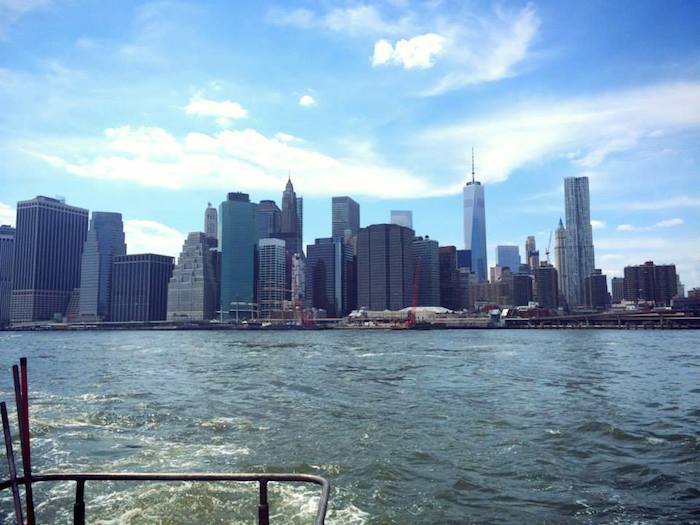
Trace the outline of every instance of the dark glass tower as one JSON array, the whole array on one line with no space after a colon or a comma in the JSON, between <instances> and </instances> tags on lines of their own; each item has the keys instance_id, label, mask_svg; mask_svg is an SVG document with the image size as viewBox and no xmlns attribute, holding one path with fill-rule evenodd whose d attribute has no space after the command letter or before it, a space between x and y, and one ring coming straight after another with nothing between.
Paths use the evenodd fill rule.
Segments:
<instances>
[{"instance_id":1,"label":"dark glass tower","mask_svg":"<svg viewBox=\"0 0 700 525\"><path fill-rule=\"evenodd\" d=\"M357 257L358 307L373 310L398 310L411 305L414 275L415 256L413 248L414 230L400 226L388 224L376 224L358 230Z\"/></svg>"},{"instance_id":2,"label":"dark glass tower","mask_svg":"<svg viewBox=\"0 0 700 525\"><path fill-rule=\"evenodd\" d=\"M427 237L416 237L413 243L413 249L416 260L416 271L420 263L420 272L418 280L418 306L440 306L440 272L439 249L438 242Z\"/></svg>"},{"instance_id":3,"label":"dark glass tower","mask_svg":"<svg viewBox=\"0 0 700 525\"><path fill-rule=\"evenodd\" d=\"M110 320L110 314L112 266L113 257L126 254L126 247L121 213L93 212L83 251L81 269L79 315L82 320Z\"/></svg>"},{"instance_id":4,"label":"dark glass tower","mask_svg":"<svg viewBox=\"0 0 700 525\"><path fill-rule=\"evenodd\" d=\"M316 239L315 244L307 246L306 270L306 297L310 302L312 307L325 309L329 317L334 317L346 315L354 308L353 299L354 277L354 259L351 246L338 239L322 238Z\"/></svg>"},{"instance_id":5,"label":"dark glass tower","mask_svg":"<svg viewBox=\"0 0 700 525\"><path fill-rule=\"evenodd\" d=\"M119 322L140 321L145 322L165 320L167 312L168 283L172 274L174 259L168 256L153 254L134 254L128 255L116 256L113 261L111 315L112 321Z\"/></svg>"},{"instance_id":6,"label":"dark glass tower","mask_svg":"<svg viewBox=\"0 0 700 525\"><path fill-rule=\"evenodd\" d=\"M10 311L11 322L16 323L50 320L56 316L62 317L65 313L72 291L80 286L81 259L88 223L88 210L67 205L61 200L40 196L33 199L19 202L17 206L17 226L15 246L13 284Z\"/></svg>"},{"instance_id":7,"label":"dark glass tower","mask_svg":"<svg viewBox=\"0 0 700 525\"><path fill-rule=\"evenodd\" d=\"M487 280L487 270L488 266L487 257L485 214L485 203L484 188L479 181L475 180L474 164L472 158L472 180L466 184L463 190L464 222L464 230L465 250L470 251L471 258L470 270L475 273L478 281L483 282Z\"/></svg>"},{"instance_id":8,"label":"dark glass tower","mask_svg":"<svg viewBox=\"0 0 700 525\"><path fill-rule=\"evenodd\" d=\"M332 239L343 239L346 231L349 230L352 235L357 234L360 226L360 207L358 203L348 196L340 196L336 197L332 197Z\"/></svg>"},{"instance_id":9,"label":"dark glass tower","mask_svg":"<svg viewBox=\"0 0 700 525\"><path fill-rule=\"evenodd\" d=\"M282 213L280 209L273 200L262 200L257 206L258 236L260 239L269 238L276 238L281 231L282 219Z\"/></svg>"},{"instance_id":10,"label":"dark glass tower","mask_svg":"<svg viewBox=\"0 0 700 525\"><path fill-rule=\"evenodd\" d=\"M12 288L12 284L14 257L15 229L7 225L2 225L0 228L0 327L9 324L10 318L10 303Z\"/></svg>"}]
</instances>

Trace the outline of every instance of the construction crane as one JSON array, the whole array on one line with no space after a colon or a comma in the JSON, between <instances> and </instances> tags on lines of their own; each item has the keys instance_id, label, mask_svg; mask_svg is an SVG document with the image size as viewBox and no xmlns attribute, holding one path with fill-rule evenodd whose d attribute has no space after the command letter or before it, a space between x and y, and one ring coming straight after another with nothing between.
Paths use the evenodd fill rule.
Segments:
<instances>
[{"instance_id":1,"label":"construction crane","mask_svg":"<svg viewBox=\"0 0 700 525\"><path fill-rule=\"evenodd\" d=\"M552 235L553 231L551 229L550 231L549 238L546 251L546 258L548 265L550 262L550 251L552 239Z\"/></svg>"}]
</instances>

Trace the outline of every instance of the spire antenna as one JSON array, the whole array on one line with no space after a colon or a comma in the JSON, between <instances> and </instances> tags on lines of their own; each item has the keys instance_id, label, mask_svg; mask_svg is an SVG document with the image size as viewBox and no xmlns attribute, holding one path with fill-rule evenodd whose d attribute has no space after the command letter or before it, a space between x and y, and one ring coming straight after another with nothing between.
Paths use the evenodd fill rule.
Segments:
<instances>
[{"instance_id":1,"label":"spire antenna","mask_svg":"<svg viewBox=\"0 0 700 525\"><path fill-rule=\"evenodd\" d=\"M474 147L472 147L472 183L476 182L475 181L475 171L474 152Z\"/></svg>"}]
</instances>

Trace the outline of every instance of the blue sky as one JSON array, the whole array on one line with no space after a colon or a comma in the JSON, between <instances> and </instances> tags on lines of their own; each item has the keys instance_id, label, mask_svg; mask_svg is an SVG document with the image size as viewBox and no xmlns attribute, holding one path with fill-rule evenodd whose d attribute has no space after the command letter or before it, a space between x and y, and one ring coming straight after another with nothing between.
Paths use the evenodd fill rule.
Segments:
<instances>
[{"instance_id":1,"label":"blue sky","mask_svg":"<svg viewBox=\"0 0 700 525\"><path fill-rule=\"evenodd\" d=\"M610 275L620 275L624 265L649 260L676 263L686 286L700 286L700 6L697 2L412 2L397 0L382 2L107 2L72 0L0 0L0 222L13 223L15 202L39 194L64 196L69 203L95 210L120 211L125 217L129 252L152 251L176 255L187 232L201 229L207 200L218 204L228 191L247 191L255 201L272 197L279 202L288 171L305 204L305 242L330 234L330 196L348 194L360 202L362 225L388 221L389 209L412 209L417 233L463 247L461 187L470 174L470 147L476 148L477 176L485 183L489 264L494 264L496 244L523 244L527 235L535 234L542 253L563 211L563 177L589 175L597 266Z\"/></svg>"}]
</instances>

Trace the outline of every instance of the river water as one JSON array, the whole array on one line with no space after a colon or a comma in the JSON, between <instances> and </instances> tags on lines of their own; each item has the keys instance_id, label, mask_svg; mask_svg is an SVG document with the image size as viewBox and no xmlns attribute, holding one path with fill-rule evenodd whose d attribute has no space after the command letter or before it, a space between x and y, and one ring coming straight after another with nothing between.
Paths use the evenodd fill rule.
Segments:
<instances>
[{"instance_id":1,"label":"river water","mask_svg":"<svg viewBox=\"0 0 700 525\"><path fill-rule=\"evenodd\" d=\"M10 365L21 356L28 356L34 471L283 471L327 476L333 486L328 524L594 523L700 523L700 350L696 331L527 330L455 331L335 331L313 332L144 332L0 333L0 398L12 401ZM98 524L255 523L256 493L254 486L169 484L93 484L87 484L88 522ZM272 523L311 523L317 501L316 490L287 486L270 489ZM73 491L71 485L37 485L35 489L40 523L71 523ZM12 524L10 499L0 500L1 518Z\"/></svg>"}]
</instances>

